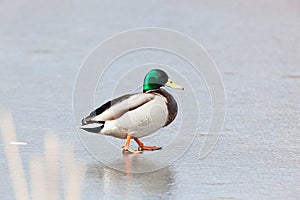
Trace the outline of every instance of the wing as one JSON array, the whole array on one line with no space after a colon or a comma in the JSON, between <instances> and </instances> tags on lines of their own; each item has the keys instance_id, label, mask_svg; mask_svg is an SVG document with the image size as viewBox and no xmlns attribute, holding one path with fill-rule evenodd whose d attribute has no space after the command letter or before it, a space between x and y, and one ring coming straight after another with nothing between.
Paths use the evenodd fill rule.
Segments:
<instances>
[{"instance_id":1,"label":"wing","mask_svg":"<svg viewBox=\"0 0 300 200\"><path fill-rule=\"evenodd\" d=\"M131 94L122 96L106 103L92 112L91 111L90 116L84 118L88 121L108 121L117 119L126 113L139 107L154 99L155 95L154 94L144 93L138 93L136 94Z\"/></svg>"}]
</instances>

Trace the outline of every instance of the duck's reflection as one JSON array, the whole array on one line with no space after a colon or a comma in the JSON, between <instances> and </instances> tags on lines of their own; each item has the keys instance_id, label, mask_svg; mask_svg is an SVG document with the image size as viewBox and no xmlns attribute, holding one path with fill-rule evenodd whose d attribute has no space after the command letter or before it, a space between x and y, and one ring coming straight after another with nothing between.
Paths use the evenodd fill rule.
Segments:
<instances>
[{"instance_id":1,"label":"duck's reflection","mask_svg":"<svg viewBox=\"0 0 300 200\"><path fill-rule=\"evenodd\" d=\"M134 168L138 167L140 172L145 166L145 169L149 169L152 162L148 162L146 159L141 159L140 155L134 154L123 154L123 158L115 161L114 165L123 165L125 170L121 171L114 169L106 167L101 164L93 164L88 166L87 173L87 178L90 183L94 179L97 184L98 190L101 186L101 197L103 194L103 197L109 199L113 198L132 199L132 197L139 197L143 199L151 197L155 198L156 197L162 198L167 197L171 197L176 194L174 194L176 185L175 184L175 175L173 171L168 167L153 172L137 173L133 173L135 172Z\"/></svg>"}]
</instances>

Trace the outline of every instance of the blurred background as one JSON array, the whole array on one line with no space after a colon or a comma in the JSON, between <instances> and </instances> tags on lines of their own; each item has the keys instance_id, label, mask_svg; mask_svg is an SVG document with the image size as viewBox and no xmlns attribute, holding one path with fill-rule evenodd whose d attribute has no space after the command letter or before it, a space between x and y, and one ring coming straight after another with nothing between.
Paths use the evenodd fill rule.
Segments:
<instances>
[{"instance_id":1,"label":"blurred background","mask_svg":"<svg viewBox=\"0 0 300 200\"><path fill-rule=\"evenodd\" d=\"M32 155L45 156L44 138L50 130L63 144L68 143L74 148L74 160L84 166L86 171L81 192L82 199L181 199L185 198L208 199L299 199L300 153L300 143L299 139L300 99L300 2L296 0L265 0L241 1L237 0L219 1L214 0L160 1L102 1L91 0L57 1L5 1L0 1L0 111L10 111L13 117L18 140L25 143L18 146L24 169L25 178L30 189L30 159ZM223 130L217 145L208 157L202 160L198 159L199 145L203 138L201 134L197 135L190 149L177 161L162 170L145 174L122 173L106 167L94 159L80 142L73 119L72 106L72 92L76 75L84 59L95 46L112 35L129 29L149 26L169 28L184 33L198 41L208 52L219 68L227 95L227 113ZM5 143L0 137L0 199L16 199L4 146L17 145ZM134 157L123 157L120 152L121 164L126 164L129 159L139 165L146 164ZM63 199L66 192L63 187L58 186L59 198ZM64 179L60 178L47 186L59 183L63 185ZM59 168L63 166L62 157L56 162ZM83 174L79 167L73 176ZM59 155L69 154L58 151Z\"/></svg>"}]
</instances>

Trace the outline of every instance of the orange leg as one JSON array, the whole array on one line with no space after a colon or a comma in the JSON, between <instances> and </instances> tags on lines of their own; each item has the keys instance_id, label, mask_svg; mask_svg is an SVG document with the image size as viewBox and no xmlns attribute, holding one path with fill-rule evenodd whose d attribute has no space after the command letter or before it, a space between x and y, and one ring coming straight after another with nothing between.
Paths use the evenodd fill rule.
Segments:
<instances>
[{"instance_id":1,"label":"orange leg","mask_svg":"<svg viewBox=\"0 0 300 200\"><path fill-rule=\"evenodd\" d=\"M135 142L138 144L139 148L137 149L142 150L144 150L151 151L163 149L161 147L157 146L146 146L142 143L144 142L141 142L138 138L134 138Z\"/></svg>"},{"instance_id":2,"label":"orange leg","mask_svg":"<svg viewBox=\"0 0 300 200\"><path fill-rule=\"evenodd\" d=\"M125 144L122 148L122 151L125 152L126 151L132 153L142 153L142 151L137 150L133 150L129 149L130 143L131 137L132 139L132 135L133 134L129 133L128 132Z\"/></svg>"}]
</instances>

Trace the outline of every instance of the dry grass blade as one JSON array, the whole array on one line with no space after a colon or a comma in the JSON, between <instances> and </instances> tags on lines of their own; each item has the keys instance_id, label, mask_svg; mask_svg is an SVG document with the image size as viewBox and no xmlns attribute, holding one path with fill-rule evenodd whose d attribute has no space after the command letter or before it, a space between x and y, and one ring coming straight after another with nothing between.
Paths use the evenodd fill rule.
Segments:
<instances>
[{"instance_id":1,"label":"dry grass blade","mask_svg":"<svg viewBox=\"0 0 300 200\"><path fill-rule=\"evenodd\" d=\"M35 200L39 200L43 199L43 200L47 199L46 185L45 182L45 173L43 159L42 159L39 157L33 157L30 162L30 166L31 182L31 191L32 199Z\"/></svg>"},{"instance_id":2,"label":"dry grass blade","mask_svg":"<svg viewBox=\"0 0 300 200\"><path fill-rule=\"evenodd\" d=\"M73 153L73 149L70 145L70 147L64 150L65 154L65 159L63 159L64 176L65 188L65 199L68 200L77 200L81 199L81 189L85 176L85 169L83 166L79 165L75 162Z\"/></svg>"},{"instance_id":3,"label":"dry grass blade","mask_svg":"<svg viewBox=\"0 0 300 200\"><path fill-rule=\"evenodd\" d=\"M74 158L72 146L66 144L60 145L59 138L52 134L47 135L44 141L45 155L44 159L40 156L33 156L30 161L29 165L30 173L30 182L27 183L24 174L23 167L18 145L13 145L10 143L17 141L11 115L6 114L0 116L0 129L2 137L10 174L16 199L19 200L29 200L29 196L28 187L31 186L31 196L33 200L47 199L56 200L60 199L60 195L59 191L61 190L59 179L59 172L63 173L64 191L64 199L69 200L77 200L81 199L81 189L85 176L85 168L82 166L77 164ZM61 159L62 167L64 168L60 168L59 161L62 154L67 155Z\"/></svg>"},{"instance_id":4,"label":"dry grass blade","mask_svg":"<svg viewBox=\"0 0 300 200\"><path fill-rule=\"evenodd\" d=\"M58 171L58 150L59 142L58 138L54 135L50 134L45 137L44 141L45 155L45 166L46 184L47 192L49 193L48 198L50 200L58 200L59 198L59 193L58 186L59 188Z\"/></svg>"},{"instance_id":5,"label":"dry grass blade","mask_svg":"<svg viewBox=\"0 0 300 200\"><path fill-rule=\"evenodd\" d=\"M13 187L15 194L15 198L18 200L28 200L29 198L28 190L24 174L22 162L18 146L16 145L11 145L10 143L17 140L16 139L15 130L13 125L12 118L10 114L4 114L0 116L0 128L6 155L6 159L8 163L9 170L12 181Z\"/></svg>"}]
</instances>

